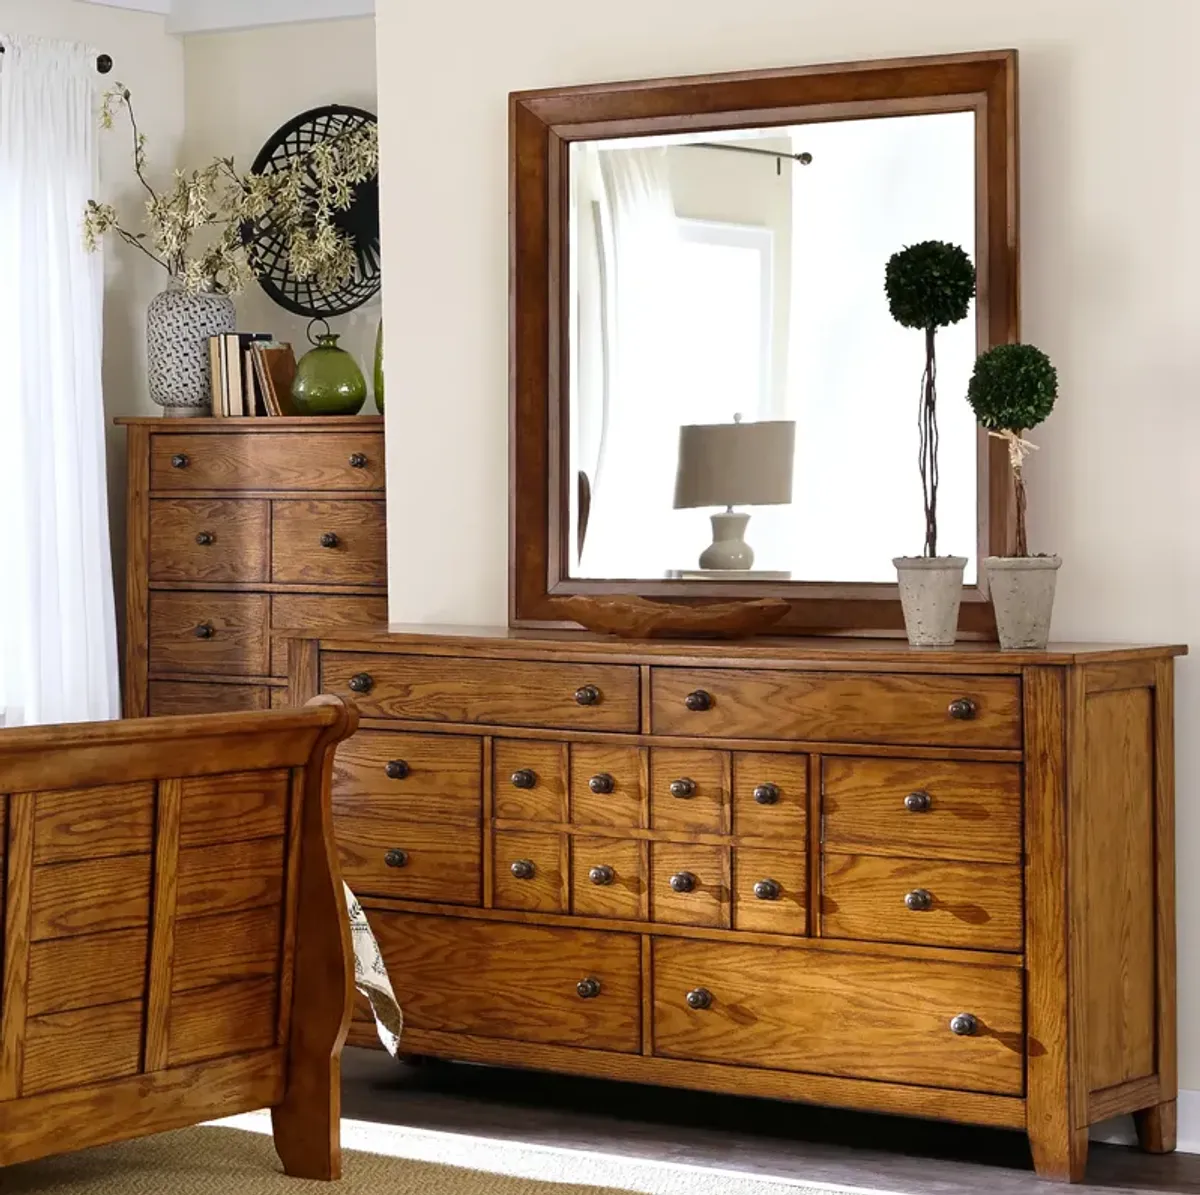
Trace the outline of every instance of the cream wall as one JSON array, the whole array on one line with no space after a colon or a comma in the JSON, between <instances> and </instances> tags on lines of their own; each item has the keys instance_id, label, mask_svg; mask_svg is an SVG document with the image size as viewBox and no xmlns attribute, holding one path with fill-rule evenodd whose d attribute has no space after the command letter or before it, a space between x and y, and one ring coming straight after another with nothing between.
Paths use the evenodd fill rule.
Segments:
<instances>
[{"instance_id":1,"label":"cream wall","mask_svg":"<svg viewBox=\"0 0 1200 1195\"><path fill-rule=\"evenodd\" d=\"M1200 642L1200 465L1200 341L1195 279L1200 276L1200 158L1195 152L1200 96L1191 56L1200 37L1200 5L1193 0L1007 0L1003 3L876 0L608 0L601 19L581 21L577 6L554 0L510 0L502 5L443 0L436 4L381 3L377 17L383 166L389 372L389 488L392 618L404 622L505 623L507 563L507 94L510 90L631 78L1017 46L1021 53L1024 336L1052 353L1062 372L1062 406L1037 436L1042 448L1030 468L1034 547L1064 554L1056 636ZM1200 714L1195 664L1184 661L1179 671L1180 1008L1200 1000L1200 743L1191 730ZM1185 1013L1180 1019L1182 1084L1200 1089L1200 1025Z\"/></svg>"}]
</instances>

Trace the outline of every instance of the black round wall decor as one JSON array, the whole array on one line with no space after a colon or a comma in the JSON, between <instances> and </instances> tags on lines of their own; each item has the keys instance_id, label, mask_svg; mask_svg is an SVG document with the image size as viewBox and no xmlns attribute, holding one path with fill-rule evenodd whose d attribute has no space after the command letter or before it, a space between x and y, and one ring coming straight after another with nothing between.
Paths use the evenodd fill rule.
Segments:
<instances>
[{"instance_id":1,"label":"black round wall decor","mask_svg":"<svg viewBox=\"0 0 1200 1195\"><path fill-rule=\"evenodd\" d=\"M311 319L345 315L368 302L379 292L381 283L379 185L377 174L356 185L350 208L333 213L333 224L355 247L355 270L345 284L334 292L323 291L315 279L299 279L291 273L285 235L269 214L244 230L250 263L262 287L278 305L297 315ZM342 105L328 105L300 114L279 129L262 148L252 167L254 174L276 174L292 160L320 143L378 121L375 115L363 109Z\"/></svg>"}]
</instances>

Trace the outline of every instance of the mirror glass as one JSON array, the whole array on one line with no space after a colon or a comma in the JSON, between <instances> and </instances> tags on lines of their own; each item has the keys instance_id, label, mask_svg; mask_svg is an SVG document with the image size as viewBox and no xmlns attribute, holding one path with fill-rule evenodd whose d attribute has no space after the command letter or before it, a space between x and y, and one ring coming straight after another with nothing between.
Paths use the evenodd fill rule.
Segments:
<instances>
[{"instance_id":1,"label":"mirror glass","mask_svg":"<svg viewBox=\"0 0 1200 1195\"><path fill-rule=\"evenodd\" d=\"M976 116L971 111L572 143L569 228L571 577L592 579L895 582L894 555L920 555L924 537L917 416L925 356L923 334L892 321L884 290L885 263L904 246L930 239L954 242L976 260ZM964 394L978 346L974 308L968 320L938 332L939 553L968 556L967 583L976 575L978 434Z\"/></svg>"}]
</instances>

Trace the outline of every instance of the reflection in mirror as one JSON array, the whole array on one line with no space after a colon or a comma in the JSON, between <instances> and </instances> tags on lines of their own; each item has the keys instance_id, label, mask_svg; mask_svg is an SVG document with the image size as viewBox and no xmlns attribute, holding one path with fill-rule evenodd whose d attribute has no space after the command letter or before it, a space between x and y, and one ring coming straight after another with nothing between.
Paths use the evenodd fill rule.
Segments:
<instances>
[{"instance_id":1,"label":"reflection in mirror","mask_svg":"<svg viewBox=\"0 0 1200 1195\"><path fill-rule=\"evenodd\" d=\"M572 143L571 149L570 272L571 340L569 438L573 538L570 575L580 578L894 582L893 556L919 553L925 533L917 461L923 339L892 321L884 292L884 266L895 250L926 239L951 241L976 258L976 131L973 111L838 121L779 128ZM964 392L977 349L974 318L939 333L940 523L942 550L969 557L966 583L976 580L978 435Z\"/></svg>"}]
</instances>

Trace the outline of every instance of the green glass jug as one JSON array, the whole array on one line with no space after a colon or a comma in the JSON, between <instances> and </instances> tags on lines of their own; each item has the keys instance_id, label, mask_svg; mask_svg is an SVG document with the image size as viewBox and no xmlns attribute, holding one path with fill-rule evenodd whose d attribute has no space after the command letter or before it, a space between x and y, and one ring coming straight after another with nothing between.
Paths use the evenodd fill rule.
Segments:
<instances>
[{"instance_id":1,"label":"green glass jug","mask_svg":"<svg viewBox=\"0 0 1200 1195\"><path fill-rule=\"evenodd\" d=\"M374 379L374 389L375 403L380 414L384 413L385 391L384 362L384 341L383 322L380 318L377 334L375 352Z\"/></svg>"},{"instance_id":2,"label":"green glass jug","mask_svg":"<svg viewBox=\"0 0 1200 1195\"><path fill-rule=\"evenodd\" d=\"M367 396L367 383L360 368L349 353L338 347L339 336L330 332L327 321L315 319L309 328L308 337L314 347L299 361L291 394L301 415L341 416L358 414ZM326 331L313 337L313 324L323 323Z\"/></svg>"}]
</instances>

